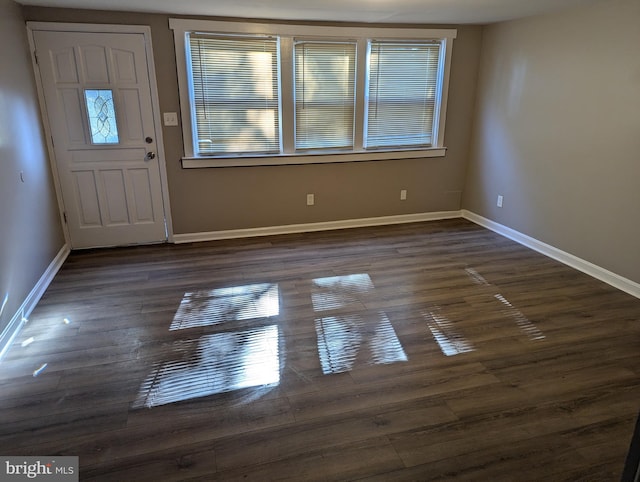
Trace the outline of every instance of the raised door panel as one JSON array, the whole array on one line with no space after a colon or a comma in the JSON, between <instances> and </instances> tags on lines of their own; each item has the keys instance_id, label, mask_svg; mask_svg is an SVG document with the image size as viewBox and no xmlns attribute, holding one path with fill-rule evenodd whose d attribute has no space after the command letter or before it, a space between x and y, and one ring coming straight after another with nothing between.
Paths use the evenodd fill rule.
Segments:
<instances>
[{"instance_id":1,"label":"raised door panel","mask_svg":"<svg viewBox=\"0 0 640 482\"><path fill-rule=\"evenodd\" d=\"M124 123L122 135L124 142L138 141L142 141L144 137L144 132L143 119L141 114L142 108L138 89L121 89L120 92L123 102L123 111L121 117Z\"/></svg>"},{"instance_id":2,"label":"raised door panel","mask_svg":"<svg viewBox=\"0 0 640 482\"><path fill-rule=\"evenodd\" d=\"M79 48L83 64L84 82L88 84L109 84L110 80L108 60L108 51L106 47L102 46L88 45L90 46L80 46Z\"/></svg>"},{"instance_id":3,"label":"raised door panel","mask_svg":"<svg viewBox=\"0 0 640 482\"><path fill-rule=\"evenodd\" d=\"M54 70L53 72L56 84L69 83L77 84L79 81L75 50L72 48L64 48L59 50L51 52L51 60Z\"/></svg>"},{"instance_id":4,"label":"raised door panel","mask_svg":"<svg viewBox=\"0 0 640 482\"><path fill-rule=\"evenodd\" d=\"M132 212L133 222L138 223L149 223L157 221L154 211L152 194L153 190L151 181L148 169L130 169L128 174L132 187Z\"/></svg>"},{"instance_id":5,"label":"raised door panel","mask_svg":"<svg viewBox=\"0 0 640 482\"><path fill-rule=\"evenodd\" d=\"M115 77L115 81L118 83L138 83L138 76L135 61L135 53L131 51L127 51L120 49L112 49L112 57L114 65Z\"/></svg>"},{"instance_id":6,"label":"raised door panel","mask_svg":"<svg viewBox=\"0 0 640 482\"><path fill-rule=\"evenodd\" d=\"M64 111L64 117L61 122L64 122L64 133L59 129L63 127L62 123L53 129L59 132L61 137L65 135L68 147L77 146L83 146L87 144L87 141L85 129L83 100L81 98L81 94L79 89L75 87L69 88L59 88L58 93L59 101Z\"/></svg>"},{"instance_id":7,"label":"raised door panel","mask_svg":"<svg viewBox=\"0 0 640 482\"><path fill-rule=\"evenodd\" d=\"M100 202L98 196L98 191L94 171L74 171L73 178L75 182L75 191L77 200L75 204L77 208L80 228L93 227L100 227L102 224L100 209Z\"/></svg>"},{"instance_id":8,"label":"raised door panel","mask_svg":"<svg viewBox=\"0 0 640 482\"><path fill-rule=\"evenodd\" d=\"M123 170L119 169L100 170L100 176L104 193L106 208L105 225L110 226L125 225L130 223L128 211L126 190L125 185L125 180Z\"/></svg>"}]
</instances>

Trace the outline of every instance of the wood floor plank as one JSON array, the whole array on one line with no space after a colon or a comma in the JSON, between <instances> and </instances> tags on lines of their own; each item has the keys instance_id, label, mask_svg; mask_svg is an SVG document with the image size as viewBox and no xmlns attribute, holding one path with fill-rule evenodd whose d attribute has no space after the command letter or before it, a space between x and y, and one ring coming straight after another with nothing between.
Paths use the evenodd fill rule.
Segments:
<instances>
[{"instance_id":1,"label":"wood floor plank","mask_svg":"<svg viewBox=\"0 0 640 482\"><path fill-rule=\"evenodd\" d=\"M588 459L575 454L573 448L567 441L552 435L523 440L506 441L502 444L486 446L478 443L478 449L466 453L464 457L443 458L437 461L411 467L405 470L396 470L369 480L428 480L493 481L526 481L559 480L553 469L561 464L568 471L579 470L588 464Z\"/></svg>"},{"instance_id":2,"label":"wood floor plank","mask_svg":"<svg viewBox=\"0 0 640 482\"><path fill-rule=\"evenodd\" d=\"M318 452L309 453L302 456L279 460L268 464L251 465L238 469L219 471L213 479L207 476L193 480L215 480L228 481L241 480L262 481L266 480L319 481L335 481L354 480L361 477L402 467L402 463L392 447L384 437L379 437L359 442L347 444L337 443L334 447Z\"/></svg>"}]
</instances>

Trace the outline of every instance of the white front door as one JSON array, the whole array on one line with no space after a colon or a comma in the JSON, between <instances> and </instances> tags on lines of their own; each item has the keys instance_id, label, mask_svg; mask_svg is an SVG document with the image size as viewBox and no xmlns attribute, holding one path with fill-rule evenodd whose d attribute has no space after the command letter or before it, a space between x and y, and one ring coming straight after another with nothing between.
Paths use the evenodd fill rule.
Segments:
<instances>
[{"instance_id":1,"label":"white front door","mask_svg":"<svg viewBox=\"0 0 640 482\"><path fill-rule=\"evenodd\" d=\"M98 33L35 30L33 34L41 82L54 149L56 166L72 248L81 248L161 242L166 240L165 216L159 163L145 38L142 33Z\"/></svg>"}]
</instances>

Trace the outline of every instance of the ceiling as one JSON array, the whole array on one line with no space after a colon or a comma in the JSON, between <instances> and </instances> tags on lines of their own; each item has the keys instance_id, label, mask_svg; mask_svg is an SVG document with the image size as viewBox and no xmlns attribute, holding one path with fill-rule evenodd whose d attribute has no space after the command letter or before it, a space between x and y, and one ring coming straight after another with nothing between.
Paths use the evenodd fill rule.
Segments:
<instances>
[{"instance_id":1,"label":"ceiling","mask_svg":"<svg viewBox=\"0 0 640 482\"><path fill-rule=\"evenodd\" d=\"M561 9L608 0L18 0L22 5L145 12L191 15L308 21L333 21L414 24L484 24L556 11Z\"/></svg>"}]
</instances>

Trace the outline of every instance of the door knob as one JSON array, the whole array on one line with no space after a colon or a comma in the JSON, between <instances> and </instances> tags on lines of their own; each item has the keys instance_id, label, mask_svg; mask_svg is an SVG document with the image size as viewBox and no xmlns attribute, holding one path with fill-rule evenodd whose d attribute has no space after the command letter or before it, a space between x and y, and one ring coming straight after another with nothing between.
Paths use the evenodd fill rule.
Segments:
<instances>
[{"instance_id":1,"label":"door knob","mask_svg":"<svg viewBox=\"0 0 640 482\"><path fill-rule=\"evenodd\" d=\"M143 160L148 161L155 159L156 155L154 152L148 152Z\"/></svg>"}]
</instances>

